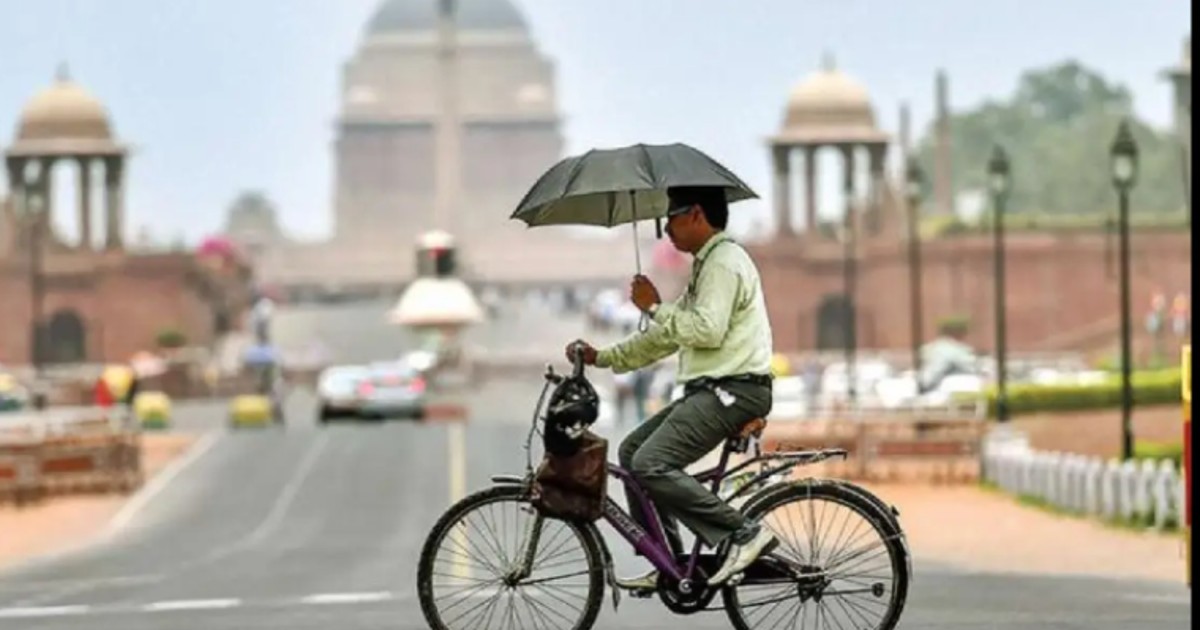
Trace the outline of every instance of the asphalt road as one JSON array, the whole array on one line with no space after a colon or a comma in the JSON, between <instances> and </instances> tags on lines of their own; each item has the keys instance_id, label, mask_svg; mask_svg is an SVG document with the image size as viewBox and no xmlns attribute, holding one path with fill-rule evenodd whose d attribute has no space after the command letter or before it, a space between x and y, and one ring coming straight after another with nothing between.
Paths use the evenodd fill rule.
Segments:
<instances>
[{"instance_id":1,"label":"asphalt road","mask_svg":"<svg viewBox=\"0 0 1200 630\"><path fill-rule=\"evenodd\" d=\"M452 498L454 473L462 474L468 492L487 486L489 474L521 471L527 411L509 407L529 398L531 390L495 386L490 415L478 412L463 429L403 422L317 427L312 422L311 400L297 394L289 403L289 428L232 432L224 429L223 404L185 404L177 410L179 428L206 433L201 451L137 511L122 513L123 528L106 540L84 550L0 574L0 629L45 630L392 630L425 628L415 597L416 560L425 535ZM1182 629L1190 626L1189 592L1182 586L1132 582L974 574L917 561L916 576L901 628L1126 629ZM728 628L723 613L673 618L657 602L622 599L621 611L614 613L607 598L598 629ZM640 569L627 553L619 553L618 567L623 573Z\"/></svg>"}]
</instances>

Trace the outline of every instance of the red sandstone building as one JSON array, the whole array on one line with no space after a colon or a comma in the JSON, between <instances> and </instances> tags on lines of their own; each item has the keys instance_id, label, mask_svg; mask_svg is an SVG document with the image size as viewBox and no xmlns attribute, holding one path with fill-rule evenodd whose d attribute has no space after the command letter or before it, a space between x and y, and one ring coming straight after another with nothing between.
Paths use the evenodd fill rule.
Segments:
<instances>
[{"instance_id":1,"label":"red sandstone building","mask_svg":"<svg viewBox=\"0 0 1200 630\"><path fill-rule=\"evenodd\" d=\"M33 363L34 321L41 331L38 355L41 363L83 363L127 360L135 352L154 349L157 334L168 329L180 331L191 345L209 345L219 334L238 321L248 299L249 270L233 261L203 261L188 253L135 253L125 247L123 193L126 151L116 140L103 105L63 73L53 85L34 96L23 109L12 145L5 151L9 198L0 200L0 364ZM77 176L76 199L54 199L54 177ZM66 238L59 227L63 213L72 209L78 213L78 236ZM98 234L93 202L98 195L104 204Z\"/></svg>"},{"instance_id":2,"label":"red sandstone building","mask_svg":"<svg viewBox=\"0 0 1200 630\"><path fill-rule=\"evenodd\" d=\"M752 246L764 284L778 351L841 350L852 312L858 348L905 349L912 343L907 227L909 212L899 186L888 179L886 159L891 138L879 129L866 89L829 63L792 90L780 132L769 141L775 166L774 201L777 229L775 237ZM1027 352L1072 350L1099 353L1114 350L1118 337L1119 318L1116 258L1099 227L1074 231L1013 231L1006 239L1008 345L1012 350ZM995 335L993 246L991 234L979 233L928 238L922 245L923 338L934 335L939 319L952 316L969 318L971 344L988 352ZM1132 281L1136 342L1144 351L1152 340L1141 323L1156 294L1191 296L1191 230L1182 226L1154 231L1138 230L1132 236ZM818 205L819 165L829 165L828 153L836 155L846 207L832 225L821 221ZM949 185L948 131L939 123L941 139L930 212L952 213ZM855 261L854 287L849 296L845 290L843 258L848 251ZM793 209L794 183L803 188L803 224L796 227ZM939 119L945 121L944 80L939 80ZM901 130L901 153L907 153L907 130ZM1179 340L1166 338L1162 347L1177 348ZM800 177L793 176L793 165L798 164Z\"/></svg>"}]
</instances>

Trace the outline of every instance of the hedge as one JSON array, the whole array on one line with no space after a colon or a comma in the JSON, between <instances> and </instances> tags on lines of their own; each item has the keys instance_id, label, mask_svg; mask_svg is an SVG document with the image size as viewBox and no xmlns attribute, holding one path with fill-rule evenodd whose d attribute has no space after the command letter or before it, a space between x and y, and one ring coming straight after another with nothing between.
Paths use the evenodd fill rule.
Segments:
<instances>
[{"instance_id":1,"label":"hedge","mask_svg":"<svg viewBox=\"0 0 1200 630\"><path fill-rule=\"evenodd\" d=\"M1181 469L1184 451L1184 446L1182 442L1163 443L1144 441L1135 441L1133 457L1137 460L1150 460L1156 462L1164 460L1170 460L1174 462L1177 469Z\"/></svg>"},{"instance_id":2,"label":"hedge","mask_svg":"<svg viewBox=\"0 0 1200 630\"><path fill-rule=\"evenodd\" d=\"M1008 387L1008 407L1010 416L1043 412L1070 411L1119 408L1122 400L1122 387L1119 375L1113 375L1104 383L1092 385L1048 385L1016 384ZM1135 405L1156 405L1181 404L1181 374L1178 368L1135 372L1133 376L1133 395ZM987 402L987 414L990 419L996 416L996 392L993 387L983 392Z\"/></svg>"},{"instance_id":3,"label":"hedge","mask_svg":"<svg viewBox=\"0 0 1200 630\"><path fill-rule=\"evenodd\" d=\"M1102 213L1078 214L1013 213L1006 217L1005 226L1008 231L1091 231L1102 232L1109 228L1116 235L1115 217ZM990 214L985 214L969 222L957 217L936 216L923 219L920 228L922 238L932 238L962 234L980 234L990 232L993 226ZM1148 212L1130 215L1131 228L1155 231L1187 231L1190 225L1190 216L1184 213L1172 212Z\"/></svg>"}]
</instances>

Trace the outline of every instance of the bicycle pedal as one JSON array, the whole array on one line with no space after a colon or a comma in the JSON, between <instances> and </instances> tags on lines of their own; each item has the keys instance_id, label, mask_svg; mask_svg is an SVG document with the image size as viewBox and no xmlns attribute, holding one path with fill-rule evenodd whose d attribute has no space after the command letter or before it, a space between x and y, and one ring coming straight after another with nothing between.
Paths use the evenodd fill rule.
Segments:
<instances>
[{"instance_id":1,"label":"bicycle pedal","mask_svg":"<svg viewBox=\"0 0 1200 630\"><path fill-rule=\"evenodd\" d=\"M650 599L655 595L656 591L652 589L633 589L628 591L629 596L636 599Z\"/></svg>"}]
</instances>

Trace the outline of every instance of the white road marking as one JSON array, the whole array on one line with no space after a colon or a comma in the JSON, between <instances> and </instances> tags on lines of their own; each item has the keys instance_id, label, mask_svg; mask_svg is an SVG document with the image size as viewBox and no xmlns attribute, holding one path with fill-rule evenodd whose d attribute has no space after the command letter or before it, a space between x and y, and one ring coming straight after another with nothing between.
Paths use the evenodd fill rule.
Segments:
<instances>
[{"instance_id":1,"label":"white road marking","mask_svg":"<svg viewBox=\"0 0 1200 630\"><path fill-rule=\"evenodd\" d=\"M230 598L228 599L190 600L166 601L153 603L143 606L142 610L146 612L160 612L173 611L226 609L236 607L242 604L241 599Z\"/></svg>"},{"instance_id":2,"label":"white road marking","mask_svg":"<svg viewBox=\"0 0 1200 630\"><path fill-rule=\"evenodd\" d=\"M0 608L0 618L17 618L50 617L58 616L79 615L88 612L89 607L81 605L75 605L71 606L41 607L5 608Z\"/></svg>"},{"instance_id":3,"label":"white road marking","mask_svg":"<svg viewBox=\"0 0 1200 630\"><path fill-rule=\"evenodd\" d=\"M108 527L107 535L111 536L128 526L133 519L143 508L169 485L177 476L211 449L224 434L215 432L208 434L190 448L184 457L176 460L166 467L147 484L140 489L111 520Z\"/></svg>"},{"instance_id":4,"label":"white road marking","mask_svg":"<svg viewBox=\"0 0 1200 630\"><path fill-rule=\"evenodd\" d=\"M316 594L308 596L300 600L302 604L324 605L325 604L349 604L388 601L394 597L392 593L388 592L364 593L336 593Z\"/></svg>"},{"instance_id":5,"label":"white road marking","mask_svg":"<svg viewBox=\"0 0 1200 630\"><path fill-rule=\"evenodd\" d=\"M466 495L466 473L465 432L461 424L454 424L449 427L448 434L449 498L452 505L460 501ZM463 562L461 555L456 555L452 562L451 573L455 578L470 579L471 573L469 564ZM451 540L460 550L468 550L465 527L460 523L451 530L450 535Z\"/></svg>"},{"instance_id":6,"label":"white road marking","mask_svg":"<svg viewBox=\"0 0 1200 630\"><path fill-rule=\"evenodd\" d=\"M322 451L329 441L329 435L324 433L310 449L276 502L271 511L261 524L250 535L241 546L251 546L259 543L277 527L283 520L318 459Z\"/></svg>"},{"instance_id":7,"label":"white road marking","mask_svg":"<svg viewBox=\"0 0 1200 630\"><path fill-rule=\"evenodd\" d=\"M466 492L466 467L465 444L465 433L461 424L452 424L448 430L449 493L451 502L456 503L464 497Z\"/></svg>"}]
</instances>

